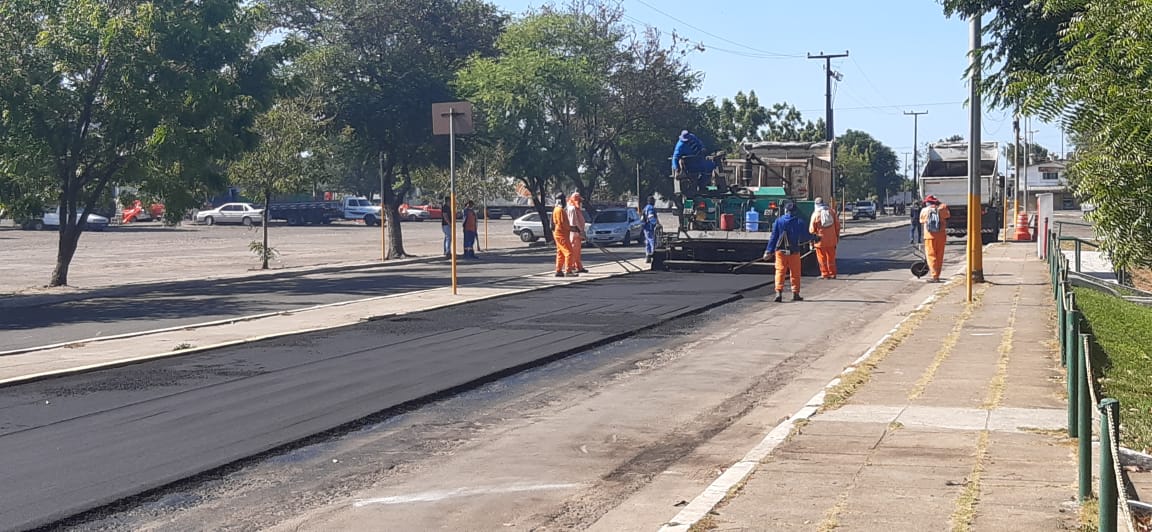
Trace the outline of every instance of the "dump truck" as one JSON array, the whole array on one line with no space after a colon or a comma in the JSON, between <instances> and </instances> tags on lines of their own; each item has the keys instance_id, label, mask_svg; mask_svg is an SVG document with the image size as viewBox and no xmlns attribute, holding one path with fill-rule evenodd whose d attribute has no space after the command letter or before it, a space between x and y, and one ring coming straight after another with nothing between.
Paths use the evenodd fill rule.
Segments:
<instances>
[{"instance_id":1,"label":"dump truck","mask_svg":"<svg viewBox=\"0 0 1152 532\"><path fill-rule=\"evenodd\" d=\"M772 225L782 213L785 202L792 201L798 205L800 214L807 220L813 214L815 197L832 198L833 186L831 164L832 142L757 142L742 144L743 159L728 160L721 153L712 156L717 168L707 185L705 176L674 175L674 195L671 199L672 207L667 211L676 222L662 227L652 264L654 270L677 271L756 273L772 272L775 266L771 261L755 262L765 253ZM808 252L802 261L803 275L819 275L819 266L814 254Z\"/></svg>"},{"instance_id":2,"label":"dump truck","mask_svg":"<svg viewBox=\"0 0 1152 532\"><path fill-rule=\"evenodd\" d=\"M920 187L924 198L931 194L948 206L951 216L947 222L946 233L950 236L963 237L967 235L967 216L969 192L968 169L969 142L945 142L928 145L928 159L920 178ZM980 168L981 208L982 216L981 239L984 244L997 241L1003 222L1003 214L1001 193L1002 177L998 175L999 151L998 142L983 142L981 146Z\"/></svg>"}]
</instances>

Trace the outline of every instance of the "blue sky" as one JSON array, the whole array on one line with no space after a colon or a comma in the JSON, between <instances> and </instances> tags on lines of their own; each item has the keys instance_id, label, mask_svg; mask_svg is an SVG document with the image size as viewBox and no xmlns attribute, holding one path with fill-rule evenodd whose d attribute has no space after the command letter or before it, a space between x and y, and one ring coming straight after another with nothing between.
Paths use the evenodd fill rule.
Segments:
<instances>
[{"instance_id":1,"label":"blue sky","mask_svg":"<svg viewBox=\"0 0 1152 532\"><path fill-rule=\"evenodd\" d=\"M844 76L834 87L835 126L838 135L849 129L864 130L895 150L901 163L913 147L913 117L903 115L904 111L929 111L918 118L920 144L956 134L968 137L967 83L963 76L968 61L969 23L965 20L946 18L939 3L933 0L889 0L870 2L856 0L796 1L762 0L717 0L710 2L675 0L623 0L621 4L631 24L653 26L668 34L674 32L704 45L705 51L689 55L689 63L705 77L697 97L733 97L737 91L754 90L764 106L783 101L794 105L811 121L824 116L824 60L806 59L807 54L850 52L850 57L832 60L832 68ZM983 115L983 140L1008 143L1013 137L1011 113L987 109ZM1059 127L1033 120L1034 141L1057 153L1062 147ZM518 14L547 2L536 0L490 0L509 13Z\"/></svg>"}]
</instances>

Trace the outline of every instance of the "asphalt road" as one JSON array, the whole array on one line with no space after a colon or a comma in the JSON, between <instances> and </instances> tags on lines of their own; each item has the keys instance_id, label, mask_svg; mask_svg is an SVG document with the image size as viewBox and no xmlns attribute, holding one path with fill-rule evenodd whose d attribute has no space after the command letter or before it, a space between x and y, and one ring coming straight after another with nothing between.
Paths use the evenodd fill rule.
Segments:
<instances>
[{"instance_id":1,"label":"asphalt road","mask_svg":"<svg viewBox=\"0 0 1152 532\"><path fill-rule=\"evenodd\" d=\"M35 527L271 449L409 402L608 341L648 326L737 299L736 293L764 283L764 277L725 275L697 277L654 272L536 292L518 297L513 305L505 300L484 301L414 315L148 363L0 389L0 524L17 529Z\"/></svg>"},{"instance_id":2,"label":"asphalt road","mask_svg":"<svg viewBox=\"0 0 1152 532\"><path fill-rule=\"evenodd\" d=\"M764 276L650 273L535 292L516 299L485 301L393 319L7 388L0 388L0 528L20 529L44 524L274 448L454 387L469 386L546 360L608 342L630 331L733 299L733 293L768 281ZM812 307L784 305L783 309L830 308L820 304L849 305L861 309L890 304L897 291L868 295L875 283L871 273L906 271L911 259L903 231L893 230L843 241L840 281L805 280L805 292L816 299ZM664 344L684 344L684 338L673 335L663 339L612 343L596 362L621 364L628 354ZM504 395L526 394L531 383L515 377L501 380ZM741 303L712 313L731 325L738 320ZM341 476L345 486L347 472L317 468L310 476ZM455 435L440 435L426 448L433 454ZM244 482L243 491L258 489L266 479ZM483 403L458 404L462 410L484 409ZM962 247L951 245L950 260L955 261ZM856 296L840 293L856 281ZM761 289L754 305L764 305L767 295ZM691 449L694 444L666 443L675 448ZM415 452L407 448L397 453L398 460ZM859 320L862 312L855 310L845 320ZM167 509L183 514L184 502ZM187 500L182 494L166 498L169 502ZM813 331L795 330L796 340ZM275 506L279 516L294 509ZM836 320L822 326L843 327Z\"/></svg>"},{"instance_id":3,"label":"asphalt road","mask_svg":"<svg viewBox=\"0 0 1152 532\"><path fill-rule=\"evenodd\" d=\"M179 282L142 294L97 298L17 309L0 309L0 351L26 348L207 322L264 313L290 310L363 298L448 286L449 265L445 262L382 267L373 269L278 278ZM506 256L488 255L480 262L463 261L459 270L461 284L480 283L546 271L552 267L552 255L543 252L539 254ZM891 230L861 238L847 238L840 244L841 268L847 274L859 269L899 266L885 263L885 257L898 257L908 250L901 248L902 230ZM642 256L641 248L611 246L610 251L638 263ZM585 248L585 261L590 265L609 261L609 257L592 248Z\"/></svg>"},{"instance_id":4,"label":"asphalt road","mask_svg":"<svg viewBox=\"0 0 1152 532\"><path fill-rule=\"evenodd\" d=\"M278 278L224 280L213 282L198 281L178 283L141 294L113 297L104 297L18 309L0 309L0 351L16 349L179 326L366 298L449 286L450 267L447 261ZM467 285L550 271L555 256L543 251L537 254L487 255L480 261L459 260L459 283ZM624 248L615 246L610 251L642 265L642 248ZM585 264L592 265L608 261L608 256L593 248L584 251Z\"/></svg>"}]
</instances>

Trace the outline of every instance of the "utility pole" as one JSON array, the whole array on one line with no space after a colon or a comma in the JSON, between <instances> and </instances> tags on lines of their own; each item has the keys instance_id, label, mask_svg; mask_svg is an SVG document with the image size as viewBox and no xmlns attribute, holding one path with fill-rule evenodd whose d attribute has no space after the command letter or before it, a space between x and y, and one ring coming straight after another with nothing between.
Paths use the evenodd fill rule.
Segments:
<instances>
[{"instance_id":1,"label":"utility pole","mask_svg":"<svg viewBox=\"0 0 1152 532\"><path fill-rule=\"evenodd\" d=\"M1019 111L1014 118L1013 125L1015 140L1013 154L1013 163L1015 178L1013 192L1013 217L1018 220L1019 216L1019 203L1021 180L1021 167L1020 163L1021 159L1020 140L1021 140Z\"/></svg>"},{"instance_id":2,"label":"utility pole","mask_svg":"<svg viewBox=\"0 0 1152 532\"><path fill-rule=\"evenodd\" d=\"M905 111L903 115L909 115L914 117L914 133L912 178L917 184L917 192L920 197L923 197L923 192L917 174L919 166L918 163L918 116L927 114L927 111L919 112L909 111Z\"/></svg>"},{"instance_id":3,"label":"utility pole","mask_svg":"<svg viewBox=\"0 0 1152 532\"><path fill-rule=\"evenodd\" d=\"M836 161L835 131L833 119L832 84L833 76L838 81L842 79L842 75L832 70L830 63L831 59L837 58L848 57L849 54L847 50L842 54L825 54L821 51L817 56L810 53L806 56L810 59L822 59L825 61L826 83L826 141L830 142L830 164L833 181L833 196L836 184L840 184L837 178Z\"/></svg>"},{"instance_id":4,"label":"utility pole","mask_svg":"<svg viewBox=\"0 0 1152 532\"><path fill-rule=\"evenodd\" d=\"M982 263L982 232L981 169L980 165L982 157L981 127L982 104L980 87L981 75L981 14L974 14L970 22L970 73L969 85L970 125L968 161L969 192L967 210L967 237L968 271L966 287L967 302L973 302L973 285L984 281Z\"/></svg>"}]
</instances>

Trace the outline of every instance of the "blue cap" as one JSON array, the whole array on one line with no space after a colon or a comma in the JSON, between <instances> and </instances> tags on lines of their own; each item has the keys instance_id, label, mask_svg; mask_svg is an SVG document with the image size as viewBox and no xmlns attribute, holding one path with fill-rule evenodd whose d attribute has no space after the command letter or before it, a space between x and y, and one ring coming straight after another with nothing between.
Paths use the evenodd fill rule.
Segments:
<instances>
[{"instance_id":1,"label":"blue cap","mask_svg":"<svg viewBox=\"0 0 1152 532\"><path fill-rule=\"evenodd\" d=\"M787 212L792 213L797 211L798 209L796 203L792 202L787 202L784 206L784 210Z\"/></svg>"},{"instance_id":2,"label":"blue cap","mask_svg":"<svg viewBox=\"0 0 1152 532\"><path fill-rule=\"evenodd\" d=\"M690 132L687 130L683 130L680 134L679 140L684 141L688 141L689 139Z\"/></svg>"}]
</instances>

